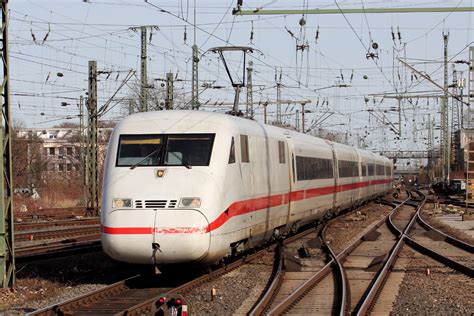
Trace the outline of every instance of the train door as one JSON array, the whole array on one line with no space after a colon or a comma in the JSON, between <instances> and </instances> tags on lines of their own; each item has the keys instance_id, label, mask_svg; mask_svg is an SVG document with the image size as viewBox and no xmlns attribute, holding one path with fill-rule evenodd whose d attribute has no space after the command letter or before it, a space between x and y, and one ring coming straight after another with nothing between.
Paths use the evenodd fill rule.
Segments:
<instances>
[{"instance_id":1,"label":"train door","mask_svg":"<svg viewBox=\"0 0 474 316\"><path fill-rule=\"evenodd\" d=\"M333 204L331 209L335 209L336 208L338 187L338 177L339 179L338 173L338 169L337 160L336 151L333 145L333 144L328 142L331 148L333 159L333 178L334 182L333 197Z\"/></svg>"},{"instance_id":2,"label":"train door","mask_svg":"<svg viewBox=\"0 0 474 316\"><path fill-rule=\"evenodd\" d=\"M253 177L253 173L251 161L251 154L255 155L255 152L251 152L250 147L252 143L251 137L249 135L239 134L239 141L240 155L239 163L241 179L241 186L242 190L240 194L239 200L251 200L255 193ZM244 227L248 227L252 224L247 222L246 216L241 216L243 223L242 223Z\"/></svg>"},{"instance_id":3,"label":"train door","mask_svg":"<svg viewBox=\"0 0 474 316\"><path fill-rule=\"evenodd\" d=\"M362 180L361 175L362 177L361 162L361 157L359 153L356 149L353 149L353 155L357 164L357 172L355 178L354 176L353 193L353 201L359 201L361 198L361 184Z\"/></svg>"},{"instance_id":4,"label":"train door","mask_svg":"<svg viewBox=\"0 0 474 316\"><path fill-rule=\"evenodd\" d=\"M287 169L287 174L288 199L287 209L286 224L290 223L291 205L291 193L295 185L296 181L296 164L294 152L294 145L291 139L291 135L286 135L285 142L287 150L287 162L288 160Z\"/></svg>"},{"instance_id":5,"label":"train door","mask_svg":"<svg viewBox=\"0 0 474 316\"><path fill-rule=\"evenodd\" d=\"M255 198L255 209L258 209L258 212L249 214L249 218L253 226L251 232L253 241L259 243L262 239L266 239L271 237L273 231L269 226L275 214L271 211L271 207L269 202L277 190L276 186L277 182L272 179L276 170L277 165L275 164L276 158L274 155L275 151L275 141L267 136L266 132L263 128L263 134L253 136L250 140L250 162L252 184L254 192L252 193ZM258 201L262 201L262 198L266 200L267 205L262 206L258 206Z\"/></svg>"},{"instance_id":6,"label":"train door","mask_svg":"<svg viewBox=\"0 0 474 316\"><path fill-rule=\"evenodd\" d=\"M351 208L354 204L354 200L355 202L357 198L358 188L357 190L358 171L359 167L358 166L358 162L356 165L355 161L358 161L357 156L354 149L351 148L350 157L350 161L352 162L351 167L352 165L352 174L351 178L350 195L350 202Z\"/></svg>"},{"instance_id":7,"label":"train door","mask_svg":"<svg viewBox=\"0 0 474 316\"><path fill-rule=\"evenodd\" d=\"M266 169L265 179L267 184L269 201L268 202L269 206L267 209L265 227L267 233L265 237L267 239L271 238L273 234L277 235L281 233L288 222L290 211L289 201L291 180L291 160L289 154L290 151L288 139L289 135L284 135L287 137L280 139L270 138L266 138L266 146L260 146L261 149L266 148L267 159L265 160L266 164Z\"/></svg>"},{"instance_id":8,"label":"train door","mask_svg":"<svg viewBox=\"0 0 474 316\"><path fill-rule=\"evenodd\" d=\"M376 169L375 160L372 156L369 163L369 180L370 196L373 196L376 191L375 189L375 185L376 181L375 180L376 178L375 173Z\"/></svg>"}]
</instances>

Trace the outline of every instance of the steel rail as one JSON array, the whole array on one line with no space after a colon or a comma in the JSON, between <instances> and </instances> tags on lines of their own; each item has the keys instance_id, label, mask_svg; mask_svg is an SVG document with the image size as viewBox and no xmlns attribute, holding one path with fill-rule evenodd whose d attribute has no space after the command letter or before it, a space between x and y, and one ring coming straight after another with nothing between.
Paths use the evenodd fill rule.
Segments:
<instances>
[{"instance_id":1,"label":"steel rail","mask_svg":"<svg viewBox=\"0 0 474 316\"><path fill-rule=\"evenodd\" d=\"M268 310L276 296L276 295L282 284L285 272L285 268L283 251L285 246L313 232L313 227L308 229L290 237L286 238L282 243L280 251L276 251L276 255L280 255L278 256L275 261L273 270L268 283L266 287L260 296L260 297L252 307L248 314L251 315L264 315Z\"/></svg>"},{"instance_id":2,"label":"steel rail","mask_svg":"<svg viewBox=\"0 0 474 316\"><path fill-rule=\"evenodd\" d=\"M141 275L140 275L115 283L104 288L87 293L67 301L43 308L30 314L31 315L62 315L68 313L72 310L80 308L85 304L95 301L101 298L106 298L119 293L128 289L125 283L138 282ZM208 274L200 277L185 284L170 290L164 290L162 294L171 293L184 294L194 288L202 284L212 280L262 256L269 249L262 249L256 253L239 259ZM114 313L117 315L141 315L149 313L153 304L162 296L160 295L145 300L119 312Z\"/></svg>"},{"instance_id":3,"label":"steel rail","mask_svg":"<svg viewBox=\"0 0 474 316\"><path fill-rule=\"evenodd\" d=\"M473 269L462 264L454 260L453 260L446 256L442 255L435 251L429 248L424 246L410 237L407 233L403 232L406 243L410 246L416 250L449 267L470 277L474 277L474 271ZM421 212L422 206L417 210L412 221L418 220ZM394 225L392 226L392 230L399 234L403 233ZM464 245L460 247L463 250Z\"/></svg>"},{"instance_id":4,"label":"steel rail","mask_svg":"<svg viewBox=\"0 0 474 316\"><path fill-rule=\"evenodd\" d=\"M54 305L49 306L35 311L28 315L64 315L66 314L75 308L80 308L85 301L90 302L97 299L117 294L126 290L129 288L127 283L137 282L142 275L136 275L134 276L115 283L104 288L96 290L92 292L81 295Z\"/></svg>"},{"instance_id":5,"label":"steel rail","mask_svg":"<svg viewBox=\"0 0 474 316\"><path fill-rule=\"evenodd\" d=\"M405 237L405 242L413 248L418 251L447 266L472 278L474 278L474 269L473 269L447 257L438 253L429 248L422 245L414 240L408 236Z\"/></svg>"},{"instance_id":6,"label":"steel rail","mask_svg":"<svg viewBox=\"0 0 474 316\"><path fill-rule=\"evenodd\" d=\"M461 240L455 238L432 226L427 222L423 219L420 212L417 216L417 222L423 227L427 230L430 230L444 237L445 241L461 249L471 253L474 253L474 245L472 245Z\"/></svg>"},{"instance_id":7,"label":"steel rail","mask_svg":"<svg viewBox=\"0 0 474 316\"><path fill-rule=\"evenodd\" d=\"M300 299L312 288L325 278L331 271L333 265L338 265L333 257L323 268L314 274L306 281L302 284L269 312L269 315L279 315L285 312L295 302ZM359 238L353 243L349 245L335 257L340 263L355 249L363 242L367 235L379 228L387 219L388 217L409 201L409 198L397 204L389 203L384 203L393 207L393 209L390 213L386 215L375 224L367 228L361 233ZM347 287L344 291L340 300L341 305L344 301L346 306L348 293ZM348 307L340 305L339 314L343 314ZM333 250L329 247L328 243L323 240L323 242L327 248ZM342 278L345 279L345 277L341 275ZM341 269L342 265L339 264Z\"/></svg>"},{"instance_id":8,"label":"steel rail","mask_svg":"<svg viewBox=\"0 0 474 316\"><path fill-rule=\"evenodd\" d=\"M118 282L103 288L54 305L43 308L30 314L31 315L62 315L70 312L71 310L83 307L84 302L92 302L98 298L102 297L106 298L116 294L123 290L127 290L125 283L135 282L141 276L134 277ZM220 276L238 268L245 264L250 262L262 256L270 250L274 249L275 245L271 245L270 247L264 248L251 255L247 255L206 275L197 278L187 283L173 289L167 289L162 294L184 294L189 291ZM149 313L156 302L163 295L159 295L145 300L121 311L114 313L117 315L141 315ZM309 229L308 230L286 239L285 242L294 240L310 233L313 230Z\"/></svg>"},{"instance_id":9,"label":"steel rail","mask_svg":"<svg viewBox=\"0 0 474 316\"><path fill-rule=\"evenodd\" d=\"M61 220L48 221L40 222L21 222L15 224L15 232L21 232L35 229L51 227L69 227L74 226L95 225L100 224L99 218L89 218L85 219Z\"/></svg>"},{"instance_id":10,"label":"steel rail","mask_svg":"<svg viewBox=\"0 0 474 316\"><path fill-rule=\"evenodd\" d=\"M359 316L362 315L367 315L370 309L375 302L388 277L391 268L392 268L396 261L405 241L405 238L415 222L417 212L419 212L423 206L426 200L426 196L422 195L422 199L417 208L417 209L404 229L403 232L397 228L393 221L394 212L391 212L388 217L387 223L392 231L396 231L398 234L398 240L390 250L388 259L384 263L366 292L355 308L354 313Z\"/></svg>"},{"instance_id":11,"label":"steel rail","mask_svg":"<svg viewBox=\"0 0 474 316\"><path fill-rule=\"evenodd\" d=\"M57 228L53 230L43 230L23 232L15 232L15 239L17 242L24 241L28 241L50 239L67 238L76 237L88 235L100 235L100 225L96 225L92 226L88 226L68 227Z\"/></svg>"},{"instance_id":12,"label":"steel rail","mask_svg":"<svg viewBox=\"0 0 474 316\"><path fill-rule=\"evenodd\" d=\"M200 285L210 281L222 275L238 268L244 264L252 261L260 257L268 251L274 250L278 245L271 245L270 247L261 250L254 254L247 256L208 274L200 277L183 285L169 291L170 294L180 294L185 295L189 291ZM125 310L121 311L118 315L139 315L147 312L152 304L154 304L162 296L160 295L140 303ZM287 238L282 243L286 244L298 239L314 231L313 229L309 229Z\"/></svg>"},{"instance_id":13,"label":"steel rail","mask_svg":"<svg viewBox=\"0 0 474 316\"><path fill-rule=\"evenodd\" d=\"M332 260L323 267L323 268L312 276L306 281L301 285L284 300L267 313L270 315L280 315L284 313L297 299L302 297L307 291L316 285L328 275L331 271L331 265L334 264Z\"/></svg>"},{"instance_id":14,"label":"steel rail","mask_svg":"<svg viewBox=\"0 0 474 316\"><path fill-rule=\"evenodd\" d=\"M180 294L185 295L189 291L203 284L211 281L220 276L228 273L240 267L245 264L250 262L264 255L264 253L268 251L268 249L263 249L255 253L244 257L220 268L207 274L197 278L180 286L154 297L146 300L119 312L115 315L142 315L148 313L152 305L164 294Z\"/></svg>"},{"instance_id":15,"label":"steel rail","mask_svg":"<svg viewBox=\"0 0 474 316\"><path fill-rule=\"evenodd\" d=\"M188 291L221 275L231 271L252 260L261 256L267 251L275 246L270 247L262 250L252 255L243 258L208 274L169 291L161 294L169 293L184 294ZM137 315L150 310L150 306L156 302L162 295L147 300L118 313L118 315ZM333 263L329 262L319 273L312 278L316 278L318 274L323 278L322 274L325 270L327 275L331 270L330 265ZM105 290L103 289L80 296L85 299L91 295L99 295L100 292ZM61 303L53 306L56 310L63 311L65 310ZM362 235L358 240L359 245L365 235L369 233L370 229L366 229ZM336 257L340 259L345 252L349 252L350 246L349 246ZM403 204L395 206L395 207L390 214L403 205ZM51 307L40 310L41 311L52 311L52 307ZM310 229L302 234L303 235L311 233L313 230ZM293 237L294 239L301 238L301 234ZM67 302L79 300L79 297L68 301ZM382 223L388 216L387 214L381 221ZM291 238L289 238L284 242L289 242ZM377 227L381 225L380 222ZM406 200L401 203L407 202ZM353 249L357 246L353 246Z\"/></svg>"},{"instance_id":16,"label":"steel rail","mask_svg":"<svg viewBox=\"0 0 474 316\"><path fill-rule=\"evenodd\" d=\"M18 247L15 249L17 258L23 259L41 255L48 255L57 254L63 252L67 252L77 250L81 248L88 247L96 247L100 246L100 235L98 234L96 235L90 235L82 236L74 240L58 241L51 243L44 243L36 245L32 245L23 247Z\"/></svg>"},{"instance_id":17,"label":"steel rail","mask_svg":"<svg viewBox=\"0 0 474 316\"><path fill-rule=\"evenodd\" d=\"M66 219L70 219L77 216L82 216L86 215L86 211L84 207L70 207L68 208L54 208L38 210L25 212L19 212L14 215L17 220L19 218L23 220L32 219L40 219L44 218L46 219L55 218ZM98 218L96 217L83 217L85 218Z\"/></svg>"},{"instance_id":18,"label":"steel rail","mask_svg":"<svg viewBox=\"0 0 474 316\"><path fill-rule=\"evenodd\" d=\"M271 303L274 299L275 295L281 286L285 272L284 262L283 245L279 245L275 251L275 259L274 268L272 269L272 273L269 280L269 284L268 284L260 297L252 307L247 315L254 316L259 315L263 315L267 310Z\"/></svg>"},{"instance_id":19,"label":"steel rail","mask_svg":"<svg viewBox=\"0 0 474 316\"><path fill-rule=\"evenodd\" d=\"M326 225L322 231L321 237L324 246L331 257L335 267L334 272L337 280L339 281L340 285L338 288L337 300L336 305L336 310L335 314L337 315L344 316L349 310L347 302L351 300L348 300L348 283L344 268L341 262L345 257L340 260L333 250L329 245L329 244L324 238L326 229L328 226Z\"/></svg>"}]
</instances>

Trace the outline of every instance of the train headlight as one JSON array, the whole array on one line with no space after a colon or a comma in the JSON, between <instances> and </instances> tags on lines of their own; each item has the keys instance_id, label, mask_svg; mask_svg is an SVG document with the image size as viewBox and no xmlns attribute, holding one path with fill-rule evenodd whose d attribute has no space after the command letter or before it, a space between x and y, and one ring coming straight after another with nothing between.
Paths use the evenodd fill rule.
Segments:
<instances>
[{"instance_id":1,"label":"train headlight","mask_svg":"<svg viewBox=\"0 0 474 316\"><path fill-rule=\"evenodd\" d=\"M201 205L201 199L197 197L191 197L189 198L181 198L179 203L179 207L184 207L199 208Z\"/></svg>"},{"instance_id":2,"label":"train headlight","mask_svg":"<svg viewBox=\"0 0 474 316\"><path fill-rule=\"evenodd\" d=\"M112 201L112 208L131 208L132 206L132 199L126 198L114 198Z\"/></svg>"}]
</instances>

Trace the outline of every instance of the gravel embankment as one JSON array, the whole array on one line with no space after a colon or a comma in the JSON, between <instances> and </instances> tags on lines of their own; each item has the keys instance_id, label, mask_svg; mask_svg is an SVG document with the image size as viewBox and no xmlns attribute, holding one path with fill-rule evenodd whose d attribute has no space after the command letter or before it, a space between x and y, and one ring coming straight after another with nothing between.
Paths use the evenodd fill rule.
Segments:
<instances>
[{"instance_id":1,"label":"gravel embankment","mask_svg":"<svg viewBox=\"0 0 474 316\"><path fill-rule=\"evenodd\" d=\"M376 203L370 203L357 210L357 212L351 212L342 216L338 219L330 223L328 228L326 231L326 238L333 250L337 253L341 252L345 248L370 225L379 220L393 209L389 206L381 205Z\"/></svg>"},{"instance_id":2,"label":"gravel embankment","mask_svg":"<svg viewBox=\"0 0 474 316\"><path fill-rule=\"evenodd\" d=\"M470 244L474 244L474 238L466 234L460 230L445 224L444 224L437 219L437 214L434 214L435 206L434 204L426 204L422 212L422 218L426 221L432 226L437 229L451 236Z\"/></svg>"},{"instance_id":3,"label":"gravel embankment","mask_svg":"<svg viewBox=\"0 0 474 316\"><path fill-rule=\"evenodd\" d=\"M414 251L405 247L402 252L402 256L410 258L404 278L399 290L391 315L472 315L474 312L474 283L472 279L445 267L440 267L439 263L427 257L421 257L415 254ZM427 268L431 269L429 275L427 275Z\"/></svg>"},{"instance_id":4,"label":"gravel embankment","mask_svg":"<svg viewBox=\"0 0 474 316\"><path fill-rule=\"evenodd\" d=\"M140 267L127 265L115 262L99 252L91 254L87 254L18 266L17 283L14 290L0 289L0 315L20 315L55 304L92 291L144 271ZM246 299L258 297L268 281L271 272L273 261L273 252L268 252L266 255L211 282L194 289L185 295L192 309L200 315L230 314L236 311ZM212 288L216 289L217 295L211 300L211 292Z\"/></svg>"},{"instance_id":5,"label":"gravel embankment","mask_svg":"<svg viewBox=\"0 0 474 316\"><path fill-rule=\"evenodd\" d=\"M404 279L398 291L397 299L393 307L392 315L472 315L474 311L474 283L472 279L456 272L427 257L416 255L414 251L405 246L402 256L410 258L406 268ZM379 204L371 203L361 209L359 215L350 213L331 223L326 233L332 247L338 252L342 250L358 235L367 227L385 214L390 211L390 207L382 206L384 211L380 212ZM465 234L453 228L445 226L443 230L455 237L472 242ZM430 268L430 276L426 275L426 268ZM435 224L435 219L430 218L430 223ZM436 227L443 226L438 223Z\"/></svg>"},{"instance_id":6,"label":"gravel embankment","mask_svg":"<svg viewBox=\"0 0 474 316\"><path fill-rule=\"evenodd\" d=\"M107 285L142 272L141 268L114 262L101 252L97 252L17 266L17 285L15 290L0 289L0 315L19 315L60 302ZM405 277L400 287L396 303L392 315L439 314L452 314L469 315L474 312L474 281L440 265L428 258L414 257L414 252L406 247L403 252L407 252L410 259ZM273 260L273 252L269 252L264 257L190 291L184 296L190 304L192 313L202 315L216 315L245 314L266 285L271 271ZM390 207L370 202L356 212L346 214L330 224L327 234L327 238L334 249L338 252L343 249L366 228L392 210ZM431 267L431 274L426 276L426 267ZM212 299L211 294L213 287L216 291L216 296ZM453 235L457 237L455 229Z\"/></svg>"},{"instance_id":7,"label":"gravel embankment","mask_svg":"<svg viewBox=\"0 0 474 316\"><path fill-rule=\"evenodd\" d=\"M188 301L192 309L191 313L198 315L232 315L242 306L247 299L257 299L266 285L271 273L273 262L273 252L269 252L259 259L254 261L218 278L211 282L198 287L187 293L185 297ZM211 293L212 289L216 289L216 296L212 299ZM246 308L244 315L248 310Z\"/></svg>"},{"instance_id":8,"label":"gravel embankment","mask_svg":"<svg viewBox=\"0 0 474 316\"><path fill-rule=\"evenodd\" d=\"M17 265L17 279L16 286L13 290L7 289L0 289L0 314L13 315L19 315L60 302L105 286L139 273L139 268L115 262L99 251L94 253L76 255L58 259L21 265Z\"/></svg>"}]
</instances>

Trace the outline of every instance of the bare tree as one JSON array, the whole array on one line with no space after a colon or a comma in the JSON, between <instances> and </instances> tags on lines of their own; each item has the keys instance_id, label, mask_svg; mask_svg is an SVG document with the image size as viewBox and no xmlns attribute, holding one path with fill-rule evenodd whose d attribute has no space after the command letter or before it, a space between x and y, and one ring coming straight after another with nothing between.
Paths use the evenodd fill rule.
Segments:
<instances>
[{"instance_id":1,"label":"bare tree","mask_svg":"<svg viewBox=\"0 0 474 316\"><path fill-rule=\"evenodd\" d=\"M13 131L12 135L13 139L12 143L13 169L13 180L15 187L30 187L39 184L42 178L42 174L46 170L47 162L42 158L43 140L33 132L22 135L20 135L20 129L24 128L24 123L20 121L15 121L13 127Z\"/></svg>"},{"instance_id":2,"label":"bare tree","mask_svg":"<svg viewBox=\"0 0 474 316\"><path fill-rule=\"evenodd\" d=\"M146 90L147 91L148 109L150 111L155 111L164 110L166 107L166 84L163 82L156 81L155 84L149 85ZM139 103L140 95L140 82L136 81L129 85L130 91L129 96L122 101L121 104L122 111L125 113L135 113L140 111L140 101ZM186 102L184 94L178 94L174 93L174 97L173 97L175 105L174 108L179 109L187 108L190 106L186 106Z\"/></svg>"}]
</instances>

